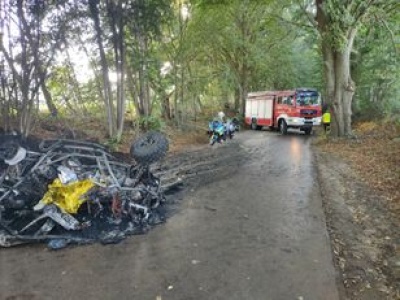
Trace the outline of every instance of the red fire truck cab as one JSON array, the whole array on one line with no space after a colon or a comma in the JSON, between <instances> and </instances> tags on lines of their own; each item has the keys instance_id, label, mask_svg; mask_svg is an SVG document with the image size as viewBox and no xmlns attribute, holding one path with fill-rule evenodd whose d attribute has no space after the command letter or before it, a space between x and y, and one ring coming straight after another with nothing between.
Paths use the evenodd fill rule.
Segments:
<instances>
[{"instance_id":1,"label":"red fire truck cab","mask_svg":"<svg viewBox=\"0 0 400 300\"><path fill-rule=\"evenodd\" d=\"M253 130L259 130L266 125L272 129L279 129L282 134L286 134L289 127L301 130L307 135L311 133L313 126L321 125L321 120L322 112L320 95L315 89L294 89L296 90L278 91L269 91L253 92L249 93L246 100L245 117L245 123L249 125Z\"/></svg>"}]
</instances>

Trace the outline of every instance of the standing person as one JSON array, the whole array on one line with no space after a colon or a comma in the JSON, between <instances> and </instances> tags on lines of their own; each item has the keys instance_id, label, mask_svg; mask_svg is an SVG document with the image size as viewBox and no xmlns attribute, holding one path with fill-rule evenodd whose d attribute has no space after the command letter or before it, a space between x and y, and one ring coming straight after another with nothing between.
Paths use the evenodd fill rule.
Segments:
<instances>
[{"instance_id":1,"label":"standing person","mask_svg":"<svg viewBox=\"0 0 400 300\"><path fill-rule=\"evenodd\" d=\"M324 128L325 135L328 132L326 131L330 131L330 127L331 117L330 113L329 108L330 107L326 106L325 105L324 110L322 117L322 121Z\"/></svg>"}]
</instances>

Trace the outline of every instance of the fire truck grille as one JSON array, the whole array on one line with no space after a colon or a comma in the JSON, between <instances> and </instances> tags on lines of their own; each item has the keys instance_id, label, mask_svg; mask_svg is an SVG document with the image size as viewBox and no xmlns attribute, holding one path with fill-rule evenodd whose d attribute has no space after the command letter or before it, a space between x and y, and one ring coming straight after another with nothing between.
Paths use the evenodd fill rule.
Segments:
<instances>
[{"instance_id":1,"label":"fire truck grille","mask_svg":"<svg viewBox=\"0 0 400 300\"><path fill-rule=\"evenodd\" d=\"M317 110L303 109L301 110L300 111L300 115L303 117L313 117L317 115Z\"/></svg>"}]
</instances>

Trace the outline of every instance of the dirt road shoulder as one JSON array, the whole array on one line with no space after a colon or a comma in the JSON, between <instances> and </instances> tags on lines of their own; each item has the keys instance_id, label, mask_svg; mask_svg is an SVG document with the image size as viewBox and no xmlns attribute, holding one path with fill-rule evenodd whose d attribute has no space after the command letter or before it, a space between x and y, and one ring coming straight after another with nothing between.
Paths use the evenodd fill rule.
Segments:
<instances>
[{"instance_id":1,"label":"dirt road shoulder","mask_svg":"<svg viewBox=\"0 0 400 300\"><path fill-rule=\"evenodd\" d=\"M400 234L398 226L398 217L387 208L387 199L377 191L361 181L349 165L339 157L317 149L315 153L317 164L318 174L327 222L327 226L331 239L331 244L336 266L340 272L342 289L347 299L400 299Z\"/></svg>"}]
</instances>

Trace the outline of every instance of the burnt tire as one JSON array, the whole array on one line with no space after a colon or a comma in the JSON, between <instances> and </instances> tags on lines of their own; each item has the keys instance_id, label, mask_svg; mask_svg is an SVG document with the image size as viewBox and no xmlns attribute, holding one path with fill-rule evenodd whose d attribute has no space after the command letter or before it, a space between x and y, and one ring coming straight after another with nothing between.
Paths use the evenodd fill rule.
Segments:
<instances>
[{"instance_id":1,"label":"burnt tire","mask_svg":"<svg viewBox=\"0 0 400 300\"><path fill-rule=\"evenodd\" d=\"M3 160L10 160L17 155L19 147L20 147L19 143L16 141L6 141L0 145L0 159Z\"/></svg>"},{"instance_id":2,"label":"burnt tire","mask_svg":"<svg viewBox=\"0 0 400 300\"><path fill-rule=\"evenodd\" d=\"M132 143L130 150L130 155L138 164L147 165L151 164L161 159L165 156L167 152L169 147L169 143L166 137L162 133L153 131L145 134Z\"/></svg>"}]
</instances>

